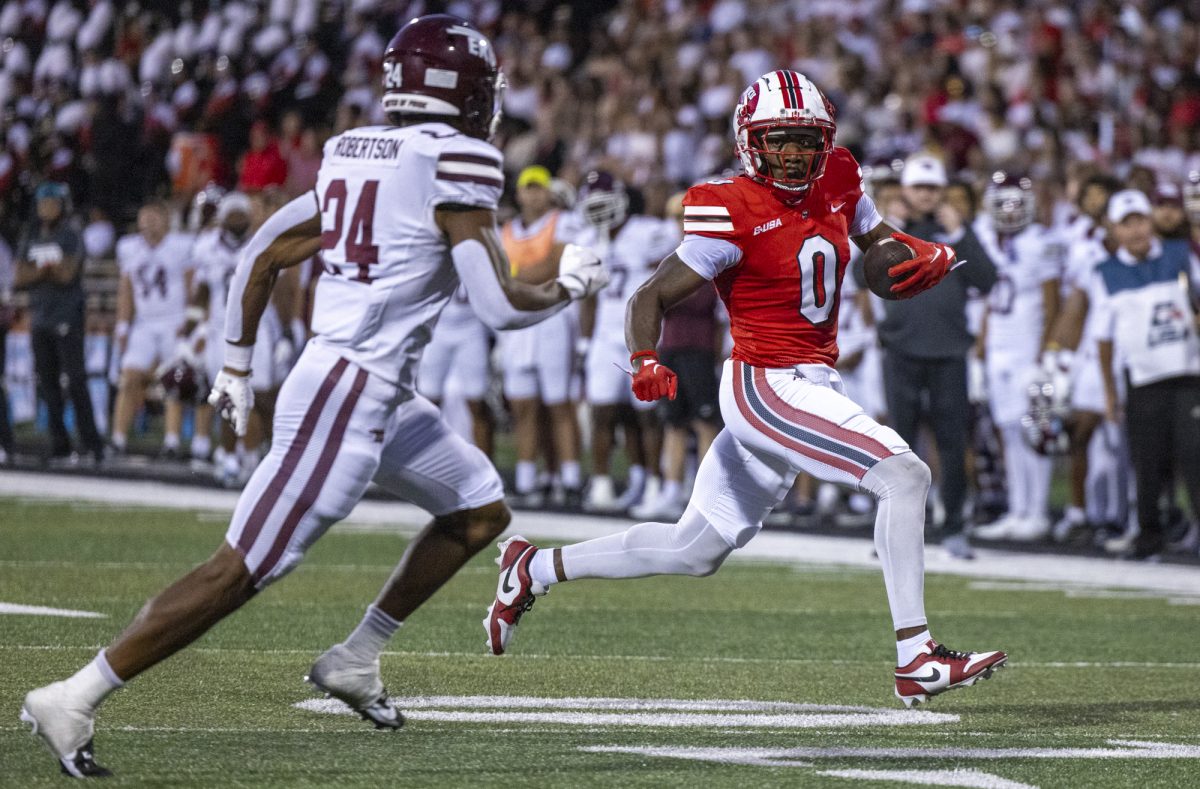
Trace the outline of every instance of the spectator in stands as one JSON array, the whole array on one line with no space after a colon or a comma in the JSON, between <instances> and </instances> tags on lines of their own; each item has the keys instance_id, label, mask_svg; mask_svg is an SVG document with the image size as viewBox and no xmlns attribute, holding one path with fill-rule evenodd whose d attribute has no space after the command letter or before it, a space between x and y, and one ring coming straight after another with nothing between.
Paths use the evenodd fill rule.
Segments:
<instances>
[{"instance_id":1,"label":"spectator in stands","mask_svg":"<svg viewBox=\"0 0 1200 789\"><path fill-rule=\"evenodd\" d=\"M273 186L283 186L287 178L288 166L280 153L278 144L271 134L267 122L259 120L253 124L250 131L250 148L243 158L239 166L240 176L238 189L250 193L258 192Z\"/></svg>"},{"instance_id":2,"label":"spectator in stands","mask_svg":"<svg viewBox=\"0 0 1200 789\"><path fill-rule=\"evenodd\" d=\"M77 462L65 424L62 376L66 376L82 449L98 462L103 459L103 443L96 429L84 363L84 321L85 299L82 283L83 241L68 215L69 193L65 185L57 182L43 182L35 193L37 216L18 247L15 287L28 290L31 316L31 339L39 391L47 407L52 440L51 461L56 462Z\"/></svg>"},{"instance_id":3,"label":"spectator in stands","mask_svg":"<svg viewBox=\"0 0 1200 789\"><path fill-rule=\"evenodd\" d=\"M322 156L322 144L316 128L306 127L299 134L297 144L288 150L286 158L287 174L285 190L289 197L294 197L315 187Z\"/></svg>"},{"instance_id":4,"label":"spectator in stands","mask_svg":"<svg viewBox=\"0 0 1200 789\"><path fill-rule=\"evenodd\" d=\"M1200 295L1200 262L1186 239L1162 239L1153 231L1151 204L1143 192L1125 189L1112 196L1106 213L1118 249L1095 269L1093 285L1099 353L1105 392L1106 418L1115 424L1124 421L1136 480L1139 532L1126 557L1134 559L1154 558L1166 547L1166 535L1159 511L1160 497L1174 479L1182 482L1187 489L1194 519L1200 514L1200 419L1200 342L1197 338L1196 298ZM1124 379L1125 399L1123 409L1117 379Z\"/></svg>"},{"instance_id":5,"label":"spectator in stands","mask_svg":"<svg viewBox=\"0 0 1200 789\"><path fill-rule=\"evenodd\" d=\"M943 544L951 555L968 559L972 553L963 532L965 495L967 491L965 457L970 411L967 392L967 356L975 341L967 329L966 308L968 287L987 293L996 279L996 269L962 216L942 200L948 182L942 161L923 152L907 159L900 178L911 217L902 230L916 237L952 244L958 258L968 263L949 275L943 285L907 300L884 301L884 315L879 324L880 341L885 350L884 382L891 424L910 446L918 447L918 430L923 418L935 433L941 475L940 496L946 512Z\"/></svg>"}]
</instances>

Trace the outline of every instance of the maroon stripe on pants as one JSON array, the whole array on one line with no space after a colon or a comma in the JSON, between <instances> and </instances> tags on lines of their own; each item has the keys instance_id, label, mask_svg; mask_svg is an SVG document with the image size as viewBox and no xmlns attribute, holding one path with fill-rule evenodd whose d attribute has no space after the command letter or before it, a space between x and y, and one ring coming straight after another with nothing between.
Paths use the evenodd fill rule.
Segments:
<instances>
[{"instance_id":1,"label":"maroon stripe on pants","mask_svg":"<svg viewBox=\"0 0 1200 789\"><path fill-rule=\"evenodd\" d=\"M248 519L237 546L243 556L248 555L262 528L282 493L286 484L293 474L312 436L321 411L348 364L347 360L339 358L322 382L279 468L261 496Z\"/></svg>"},{"instance_id":2,"label":"maroon stripe on pants","mask_svg":"<svg viewBox=\"0 0 1200 789\"><path fill-rule=\"evenodd\" d=\"M286 517L272 547L254 575L256 582L267 576L274 568L301 520L311 508L325 482L330 469L339 451L350 417L367 381L368 374L365 370L359 369L347 397L338 411L332 428L316 464L301 494Z\"/></svg>"}]
</instances>

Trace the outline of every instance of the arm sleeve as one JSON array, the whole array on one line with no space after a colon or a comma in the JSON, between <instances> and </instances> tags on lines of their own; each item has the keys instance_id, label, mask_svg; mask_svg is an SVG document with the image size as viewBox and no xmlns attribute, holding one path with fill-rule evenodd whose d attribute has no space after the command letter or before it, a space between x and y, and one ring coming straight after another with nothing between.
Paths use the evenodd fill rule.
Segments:
<instances>
[{"instance_id":1,"label":"arm sleeve","mask_svg":"<svg viewBox=\"0 0 1200 789\"><path fill-rule=\"evenodd\" d=\"M848 229L848 235L852 238L867 234L883 221L871 197L864 193L858 199L853 218Z\"/></svg>"},{"instance_id":2,"label":"arm sleeve","mask_svg":"<svg viewBox=\"0 0 1200 789\"><path fill-rule=\"evenodd\" d=\"M469 206L497 210L504 184L501 153L485 141L462 137L455 137L437 151L434 172L432 208L449 204Z\"/></svg>"},{"instance_id":3,"label":"arm sleeve","mask_svg":"<svg viewBox=\"0 0 1200 789\"><path fill-rule=\"evenodd\" d=\"M254 345L256 331L246 336L246 317L243 312L244 298L252 276L260 258L279 237L296 226L313 219L318 210L314 192L309 191L303 193L283 206L264 222L239 254L237 266L229 284L226 313L225 336L227 342L242 345ZM261 314L254 316L253 324L256 329Z\"/></svg>"},{"instance_id":4,"label":"arm sleeve","mask_svg":"<svg viewBox=\"0 0 1200 789\"><path fill-rule=\"evenodd\" d=\"M489 327L498 330L522 328L538 323L565 308L570 302L566 299L549 308L535 311L523 311L513 307L509 301L499 280L493 263L485 247L477 240L471 239L461 242L452 248L451 253L453 264L467 293L469 302L476 315Z\"/></svg>"},{"instance_id":5,"label":"arm sleeve","mask_svg":"<svg viewBox=\"0 0 1200 789\"><path fill-rule=\"evenodd\" d=\"M715 279L722 272L738 264L742 257L742 250L731 241L703 236L687 234L674 253L690 268L702 277L710 280Z\"/></svg>"}]
</instances>

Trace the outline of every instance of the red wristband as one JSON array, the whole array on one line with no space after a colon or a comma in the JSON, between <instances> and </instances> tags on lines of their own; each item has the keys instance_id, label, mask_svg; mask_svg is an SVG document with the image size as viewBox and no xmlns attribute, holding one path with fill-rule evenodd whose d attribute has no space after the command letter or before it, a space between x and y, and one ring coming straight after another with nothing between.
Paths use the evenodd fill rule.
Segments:
<instances>
[{"instance_id":1,"label":"red wristband","mask_svg":"<svg viewBox=\"0 0 1200 789\"><path fill-rule=\"evenodd\" d=\"M635 363L638 359L647 358L658 359L657 352L654 350L643 350L631 354L630 359L630 363Z\"/></svg>"}]
</instances>

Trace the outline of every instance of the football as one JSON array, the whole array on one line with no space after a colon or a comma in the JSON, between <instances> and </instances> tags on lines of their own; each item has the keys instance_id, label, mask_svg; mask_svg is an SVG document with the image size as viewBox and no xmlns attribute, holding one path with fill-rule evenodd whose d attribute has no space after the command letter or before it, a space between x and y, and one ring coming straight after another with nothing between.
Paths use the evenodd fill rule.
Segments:
<instances>
[{"instance_id":1,"label":"football","mask_svg":"<svg viewBox=\"0 0 1200 789\"><path fill-rule=\"evenodd\" d=\"M862 263L866 282L870 290L882 299L895 300L900 298L889 288L906 277L893 278L888 275L888 270L893 266L913 258L915 254L908 245L890 238L885 238L876 242L865 251Z\"/></svg>"}]
</instances>

